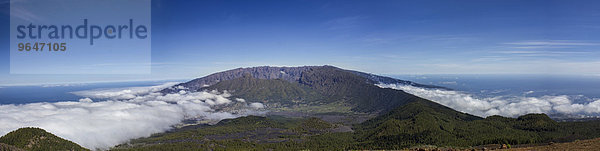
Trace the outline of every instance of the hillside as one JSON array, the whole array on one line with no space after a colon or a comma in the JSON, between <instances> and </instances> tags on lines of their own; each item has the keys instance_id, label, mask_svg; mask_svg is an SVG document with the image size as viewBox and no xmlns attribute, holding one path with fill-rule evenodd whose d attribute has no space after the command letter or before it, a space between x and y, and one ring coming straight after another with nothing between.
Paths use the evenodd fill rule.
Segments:
<instances>
[{"instance_id":1,"label":"hillside","mask_svg":"<svg viewBox=\"0 0 600 151\"><path fill-rule=\"evenodd\" d=\"M519 144L572 141L578 139L586 139L600 137L600 122L596 121L592 122L557 122L551 119L546 114L529 114L521 116L517 118L509 118L498 116L492 116L484 119L470 115L458 112L444 106L424 100L413 102L398 108L386 114L367 121L356 126L356 132L360 148L363 149L400 149L418 145L455 146L460 146L464 147L491 144Z\"/></svg>"},{"instance_id":2,"label":"hillside","mask_svg":"<svg viewBox=\"0 0 600 151\"><path fill-rule=\"evenodd\" d=\"M234 95L232 97L239 98L243 98L247 100L264 102L267 103L278 103L286 105L295 104L300 101L311 102L325 101L325 98L321 94L307 86L297 83L293 83L279 79L263 79L253 78L248 74L242 77L217 83L208 87L201 88L201 90L226 90Z\"/></svg>"},{"instance_id":3,"label":"hillside","mask_svg":"<svg viewBox=\"0 0 600 151\"><path fill-rule=\"evenodd\" d=\"M315 68L304 72L301 77L299 83L310 87L320 92L329 99L342 101L355 106L351 110L358 112L368 112L383 113L394 108L413 101L421 99L413 95L402 91L378 87L373 84L376 82L364 77L359 76L351 72L330 66L323 66L325 67Z\"/></svg>"},{"instance_id":4,"label":"hillside","mask_svg":"<svg viewBox=\"0 0 600 151\"><path fill-rule=\"evenodd\" d=\"M67 140L61 138L42 129L38 128L21 128L11 132L1 137L0 138L0 144L10 145L5 147L10 148L13 146L24 150L33 151L37 151L54 150L58 151L67 150L89 150L84 148L79 145ZM1 146L4 148L5 146Z\"/></svg>"}]
</instances>

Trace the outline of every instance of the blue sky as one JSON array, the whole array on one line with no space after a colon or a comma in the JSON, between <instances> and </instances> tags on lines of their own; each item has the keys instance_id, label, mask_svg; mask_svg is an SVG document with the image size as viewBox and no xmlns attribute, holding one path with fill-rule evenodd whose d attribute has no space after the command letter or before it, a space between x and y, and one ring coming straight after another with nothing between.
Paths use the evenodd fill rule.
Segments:
<instances>
[{"instance_id":1,"label":"blue sky","mask_svg":"<svg viewBox=\"0 0 600 151\"><path fill-rule=\"evenodd\" d=\"M0 53L0 85L45 83L179 79L189 79L232 68L268 65L279 66L328 65L380 74L555 74L600 75L600 24L600 1L554 1L548 0L534 1L489 0L459 1L382 1L325 1L303 0L241 1L196 1L156 0L152 2L152 74L116 75L75 74L59 75L9 74L9 3L5 0L0 2L1 15L0 20L0 49L5 50Z\"/></svg>"}]
</instances>

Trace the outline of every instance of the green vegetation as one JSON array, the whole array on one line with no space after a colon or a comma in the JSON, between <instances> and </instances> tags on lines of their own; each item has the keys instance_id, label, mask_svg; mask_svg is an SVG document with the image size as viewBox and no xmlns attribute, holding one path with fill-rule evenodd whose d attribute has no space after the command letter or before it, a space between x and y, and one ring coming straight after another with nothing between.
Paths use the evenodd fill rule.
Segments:
<instances>
[{"instance_id":1,"label":"green vegetation","mask_svg":"<svg viewBox=\"0 0 600 151\"><path fill-rule=\"evenodd\" d=\"M252 78L249 74L242 77L226 81L222 81L209 87L203 88L206 90L229 90L233 95L233 97L243 98L247 100L274 103L280 103L286 105L292 105L303 100L302 102L321 102L325 100L319 93L306 86L279 79L272 79L272 80Z\"/></svg>"},{"instance_id":2,"label":"green vegetation","mask_svg":"<svg viewBox=\"0 0 600 151\"><path fill-rule=\"evenodd\" d=\"M156 134L146 138L135 139L126 144L115 146L110 150L257 150L341 150L364 149L404 149L418 147L434 147L467 148L474 146L489 144L521 144L551 142L561 142L600 137L600 121L578 122L558 122L554 121L544 114L530 114L515 118L509 118L498 116L493 116L482 118L459 112L433 102L425 100L418 100L395 109L385 114L353 126L354 132L340 132L335 130L345 125L332 124L315 117L307 118L294 118L279 116L262 117L258 116L250 116L223 120L214 125L197 125L180 128L168 132ZM20 148L26 150L86 150L78 145L57 137L38 128L23 128L12 132L0 138L0 148Z\"/></svg>"},{"instance_id":3,"label":"green vegetation","mask_svg":"<svg viewBox=\"0 0 600 151\"><path fill-rule=\"evenodd\" d=\"M355 132L332 132L338 126L326 122L318 118L288 118L277 116L263 117L251 116L225 120L213 126L208 125L192 128L185 128L172 132L155 135L147 138L142 138L117 146L112 150L244 150L248 149L261 150L337 150L360 149L403 149L422 146L434 146L460 148L489 144L521 144L532 143L572 141L576 139L585 139L600 137L600 122L555 122L543 114L528 114L515 119L498 116L492 116L485 119L455 111L444 106L424 100L410 103L388 113L354 126Z\"/></svg>"},{"instance_id":4,"label":"green vegetation","mask_svg":"<svg viewBox=\"0 0 600 151\"><path fill-rule=\"evenodd\" d=\"M334 114L344 114L348 115L351 114L355 114L355 112L352 112L352 105L339 101L340 102L336 102L320 105L308 105L304 106L300 105L298 106L284 107L274 108L270 110L275 111L283 111L300 112L304 113L323 114L329 113Z\"/></svg>"},{"instance_id":5,"label":"green vegetation","mask_svg":"<svg viewBox=\"0 0 600 151\"><path fill-rule=\"evenodd\" d=\"M249 116L234 119L224 120L213 126L203 126L184 130L156 135L146 138L142 138L131 141L129 144L123 144L115 147L111 150L245 150L249 149L262 150L300 150L304 149L317 150L337 150L350 147L354 139L352 133L333 133L328 130L336 127L318 118L287 118L276 116L267 117Z\"/></svg>"},{"instance_id":6,"label":"green vegetation","mask_svg":"<svg viewBox=\"0 0 600 151\"><path fill-rule=\"evenodd\" d=\"M22 149L18 148L11 145L6 144L2 143L0 143L0 151L25 151Z\"/></svg>"},{"instance_id":7,"label":"green vegetation","mask_svg":"<svg viewBox=\"0 0 600 151\"><path fill-rule=\"evenodd\" d=\"M520 144L550 142L572 141L576 139L586 139L600 137L600 122L558 122L554 121L544 114L530 114L521 116L516 119L497 116L491 116L485 119L458 112L438 104L425 100L410 103L382 116L367 121L356 126L358 142L361 142L356 148L365 149L400 149L418 145L455 146L462 146L464 147L488 144Z\"/></svg>"},{"instance_id":8,"label":"green vegetation","mask_svg":"<svg viewBox=\"0 0 600 151\"><path fill-rule=\"evenodd\" d=\"M38 128L21 128L11 132L1 137L0 138L0 143L2 143L16 147L22 149L31 151L60 150L88 150L70 141L61 138L45 131L45 130Z\"/></svg>"}]
</instances>

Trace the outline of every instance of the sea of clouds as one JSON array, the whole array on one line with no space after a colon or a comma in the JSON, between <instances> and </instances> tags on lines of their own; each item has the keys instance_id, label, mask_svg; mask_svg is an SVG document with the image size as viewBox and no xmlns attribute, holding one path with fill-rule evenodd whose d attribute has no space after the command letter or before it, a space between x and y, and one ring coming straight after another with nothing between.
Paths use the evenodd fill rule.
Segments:
<instances>
[{"instance_id":1,"label":"sea of clouds","mask_svg":"<svg viewBox=\"0 0 600 151\"><path fill-rule=\"evenodd\" d=\"M78 101L73 101L49 103L45 102L15 105L0 105L0 136L22 127L40 127L58 136L74 142L91 149L107 149L112 146L126 142L131 139L149 136L154 133L164 132L170 129L175 125L186 119L219 120L250 115L264 114L264 105L258 102L250 103L241 98L229 99L230 95L227 91L221 92L215 91L191 92L182 90L178 93L162 95L159 91L176 83L167 83L158 86L121 88L111 89L78 91L72 93L84 97ZM214 110L216 106L229 104L231 103L241 103L246 104L244 108L234 113Z\"/></svg>"},{"instance_id":2,"label":"sea of clouds","mask_svg":"<svg viewBox=\"0 0 600 151\"><path fill-rule=\"evenodd\" d=\"M587 115L595 115L600 113L600 99L594 101L583 103L574 103L570 97L565 95L533 97L521 96L507 96L487 97L479 98L465 92L437 89L423 88L400 84L378 84L379 87L386 88L390 88L404 91L411 94L439 103L459 111L483 117L494 115L499 115L509 117L515 117L526 114L531 113L562 114L567 115L579 115L579 117Z\"/></svg>"}]
</instances>

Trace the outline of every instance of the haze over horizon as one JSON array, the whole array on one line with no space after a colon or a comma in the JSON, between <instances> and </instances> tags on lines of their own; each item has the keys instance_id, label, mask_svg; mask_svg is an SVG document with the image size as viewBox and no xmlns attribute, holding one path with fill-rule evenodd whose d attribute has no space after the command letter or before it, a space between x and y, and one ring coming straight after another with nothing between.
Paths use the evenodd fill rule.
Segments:
<instances>
[{"instance_id":1,"label":"haze over horizon","mask_svg":"<svg viewBox=\"0 0 600 151\"><path fill-rule=\"evenodd\" d=\"M11 85L40 83L67 83L72 82L189 79L239 67L272 66L334 65L341 68L388 75L395 74L541 74L600 75L600 54L597 50L600 40L597 36L600 32L600 10L594 8L598 1L461 1L457 2L439 1L389 1L378 3L371 3L363 1L270 1L262 3L246 2L196 1L191 2L154 0L152 4L152 74L127 75L106 73L99 75L37 75L9 74L9 51L0 54L0 85ZM0 5L0 28L9 29L9 0L1 0ZM5 50L9 49L9 30L0 30L0 42Z\"/></svg>"}]
</instances>

